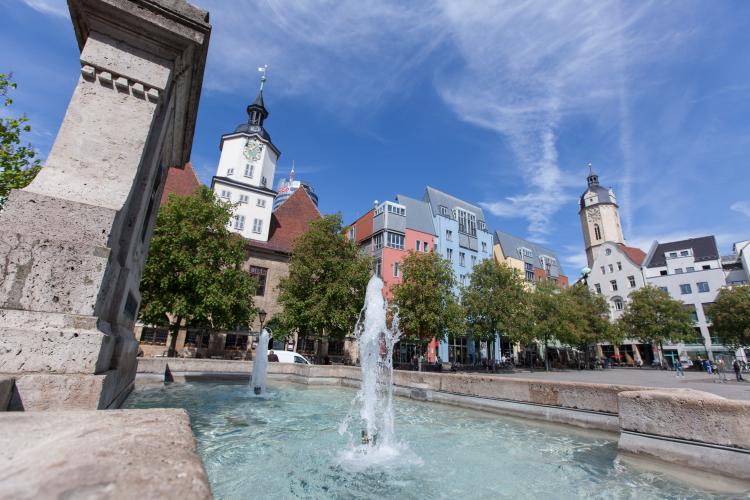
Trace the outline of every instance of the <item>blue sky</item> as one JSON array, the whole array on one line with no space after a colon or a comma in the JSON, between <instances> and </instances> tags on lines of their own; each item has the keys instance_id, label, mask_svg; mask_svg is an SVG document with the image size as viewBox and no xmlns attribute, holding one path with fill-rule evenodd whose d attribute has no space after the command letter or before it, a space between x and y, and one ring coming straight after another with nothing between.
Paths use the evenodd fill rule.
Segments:
<instances>
[{"instance_id":1,"label":"blue sky","mask_svg":"<svg viewBox=\"0 0 750 500\"><path fill-rule=\"evenodd\" d=\"M585 188L586 165L591 161L603 184L616 189L627 242L647 250L651 242L715 233L723 253L729 253L733 241L750 238L750 29L750 1L610 2L551 1L358 2L253 0L239 1L202 0L195 2L210 11L213 29L192 157L202 182L209 183L219 156L219 137L247 119L244 109L258 91L258 65L270 65L265 97L270 116L265 124L282 153L276 176L286 175L294 159L298 176L314 184L323 212L341 211L348 222L368 209L373 201L393 198L397 193L420 197L427 183L484 207L489 226L545 243L558 252L569 276L575 276L585 262L576 201ZM29 138L45 157L53 140L78 76L78 49L63 0L4 0L0 31L0 72L13 71L20 87L13 109L29 115L34 130Z\"/></svg>"}]
</instances>

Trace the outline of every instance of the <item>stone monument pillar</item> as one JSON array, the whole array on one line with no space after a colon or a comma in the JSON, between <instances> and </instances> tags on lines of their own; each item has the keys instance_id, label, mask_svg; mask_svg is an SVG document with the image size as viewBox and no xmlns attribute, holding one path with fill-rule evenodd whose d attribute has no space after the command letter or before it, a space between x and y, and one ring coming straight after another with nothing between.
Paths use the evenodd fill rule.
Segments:
<instances>
[{"instance_id":1,"label":"stone monument pillar","mask_svg":"<svg viewBox=\"0 0 750 500\"><path fill-rule=\"evenodd\" d=\"M16 377L16 389L10 409L117 408L133 387L138 345L132 332L140 303L139 284L168 166L185 164L189 159L211 27L206 13L183 0L69 0L69 8L80 50L81 74L45 167L26 189L13 191L0 214L0 374Z\"/></svg>"}]
</instances>

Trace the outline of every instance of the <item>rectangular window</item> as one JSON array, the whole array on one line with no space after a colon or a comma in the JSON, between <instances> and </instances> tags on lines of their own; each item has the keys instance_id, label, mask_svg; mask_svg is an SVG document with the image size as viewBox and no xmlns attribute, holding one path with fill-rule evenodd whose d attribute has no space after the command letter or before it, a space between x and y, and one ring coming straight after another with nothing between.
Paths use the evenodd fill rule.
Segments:
<instances>
[{"instance_id":1,"label":"rectangular window","mask_svg":"<svg viewBox=\"0 0 750 500\"><path fill-rule=\"evenodd\" d=\"M386 241L387 246L391 248L403 250L404 248L404 235L396 233L391 232L387 232L387 243Z\"/></svg>"},{"instance_id":2,"label":"rectangular window","mask_svg":"<svg viewBox=\"0 0 750 500\"><path fill-rule=\"evenodd\" d=\"M420 240L416 240L416 251L419 252L421 247L421 242Z\"/></svg>"},{"instance_id":3,"label":"rectangular window","mask_svg":"<svg viewBox=\"0 0 750 500\"><path fill-rule=\"evenodd\" d=\"M446 230L446 240L448 241L452 241L452 231L450 230Z\"/></svg>"},{"instance_id":4,"label":"rectangular window","mask_svg":"<svg viewBox=\"0 0 750 500\"><path fill-rule=\"evenodd\" d=\"M395 262L393 265L393 276L395 277L399 277L400 275L400 266L398 262Z\"/></svg>"},{"instance_id":5,"label":"rectangular window","mask_svg":"<svg viewBox=\"0 0 750 500\"><path fill-rule=\"evenodd\" d=\"M709 285L708 282L698 282L697 284L698 292L701 293L705 293L710 291Z\"/></svg>"},{"instance_id":6,"label":"rectangular window","mask_svg":"<svg viewBox=\"0 0 750 500\"><path fill-rule=\"evenodd\" d=\"M534 279L533 266L531 263L525 263L525 277L526 281L531 282L533 282Z\"/></svg>"},{"instance_id":7,"label":"rectangular window","mask_svg":"<svg viewBox=\"0 0 750 500\"><path fill-rule=\"evenodd\" d=\"M698 322L698 317L696 307L694 304L684 304L683 306L685 310L687 310L693 322Z\"/></svg>"},{"instance_id":8,"label":"rectangular window","mask_svg":"<svg viewBox=\"0 0 750 500\"><path fill-rule=\"evenodd\" d=\"M230 176L234 174L234 168L228 168L227 171L227 175Z\"/></svg>"},{"instance_id":9,"label":"rectangular window","mask_svg":"<svg viewBox=\"0 0 750 500\"><path fill-rule=\"evenodd\" d=\"M606 274L606 271L605 266L602 266L600 267L602 275Z\"/></svg>"},{"instance_id":10,"label":"rectangular window","mask_svg":"<svg viewBox=\"0 0 750 500\"><path fill-rule=\"evenodd\" d=\"M154 328L150 327L144 327L141 334L140 342L145 344L160 345L166 345L167 340L168 336L168 329L161 327Z\"/></svg>"},{"instance_id":11,"label":"rectangular window","mask_svg":"<svg viewBox=\"0 0 750 500\"><path fill-rule=\"evenodd\" d=\"M681 257L685 257L689 256L689 251L685 250L683 251L681 251L680 254Z\"/></svg>"},{"instance_id":12,"label":"rectangular window","mask_svg":"<svg viewBox=\"0 0 750 500\"><path fill-rule=\"evenodd\" d=\"M381 259L376 259L374 262L374 274L379 277L383 277L381 275L382 267L382 263Z\"/></svg>"},{"instance_id":13,"label":"rectangular window","mask_svg":"<svg viewBox=\"0 0 750 500\"><path fill-rule=\"evenodd\" d=\"M610 273L614 272L614 268L612 264L609 264L608 267Z\"/></svg>"},{"instance_id":14,"label":"rectangular window","mask_svg":"<svg viewBox=\"0 0 750 500\"><path fill-rule=\"evenodd\" d=\"M252 178L254 173L254 165L248 164L246 164L244 172L244 176L250 178Z\"/></svg>"},{"instance_id":15,"label":"rectangular window","mask_svg":"<svg viewBox=\"0 0 750 500\"><path fill-rule=\"evenodd\" d=\"M486 242L482 242L481 246L482 248L482 252L487 252L487 246Z\"/></svg>"},{"instance_id":16,"label":"rectangular window","mask_svg":"<svg viewBox=\"0 0 750 500\"><path fill-rule=\"evenodd\" d=\"M377 233L373 238L373 246L377 251L377 249L381 249L383 246L383 233Z\"/></svg>"},{"instance_id":17,"label":"rectangular window","mask_svg":"<svg viewBox=\"0 0 750 500\"><path fill-rule=\"evenodd\" d=\"M234 218L234 229L239 230L243 230L244 228L245 220L245 216L243 215L235 215Z\"/></svg>"},{"instance_id":18,"label":"rectangular window","mask_svg":"<svg viewBox=\"0 0 750 500\"><path fill-rule=\"evenodd\" d=\"M662 287L658 287L659 290L664 292L667 293L668 293L668 288L663 286Z\"/></svg>"},{"instance_id":19,"label":"rectangular window","mask_svg":"<svg viewBox=\"0 0 750 500\"><path fill-rule=\"evenodd\" d=\"M255 296L264 296L265 292L267 277L268 269L266 268L255 266L250 266L249 273L256 279L257 285Z\"/></svg>"},{"instance_id":20,"label":"rectangular window","mask_svg":"<svg viewBox=\"0 0 750 500\"><path fill-rule=\"evenodd\" d=\"M265 208L266 204L266 200L262 198L258 198L256 204L257 207Z\"/></svg>"},{"instance_id":21,"label":"rectangular window","mask_svg":"<svg viewBox=\"0 0 750 500\"><path fill-rule=\"evenodd\" d=\"M676 268L675 270L675 274L683 274L683 269L681 268Z\"/></svg>"},{"instance_id":22,"label":"rectangular window","mask_svg":"<svg viewBox=\"0 0 750 500\"><path fill-rule=\"evenodd\" d=\"M249 196L244 194L240 194L242 195L239 195L239 203L242 204L247 204L249 201Z\"/></svg>"},{"instance_id":23,"label":"rectangular window","mask_svg":"<svg viewBox=\"0 0 750 500\"><path fill-rule=\"evenodd\" d=\"M624 305L622 300L618 298L617 297L614 301L615 309L619 311L623 310Z\"/></svg>"},{"instance_id":24,"label":"rectangular window","mask_svg":"<svg viewBox=\"0 0 750 500\"><path fill-rule=\"evenodd\" d=\"M399 207L399 206L388 203L387 206L387 211L396 215L406 216L405 215L405 208L403 207Z\"/></svg>"},{"instance_id":25,"label":"rectangular window","mask_svg":"<svg viewBox=\"0 0 750 500\"><path fill-rule=\"evenodd\" d=\"M262 219L255 218L253 222L253 226L252 231L253 233L260 234L262 231L263 223Z\"/></svg>"},{"instance_id":26,"label":"rectangular window","mask_svg":"<svg viewBox=\"0 0 750 500\"><path fill-rule=\"evenodd\" d=\"M471 257L471 262L472 266L475 266L477 262L477 257L473 255Z\"/></svg>"},{"instance_id":27,"label":"rectangular window","mask_svg":"<svg viewBox=\"0 0 750 500\"><path fill-rule=\"evenodd\" d=\"M677 258L677 252L670 252L669 254L669 258Z\"/></svg>"},{"instance_id":28,"label":"rectangular window","mask_svg":"<svg viewBox=\"0 0 750 500\"><path fill-rule=\"evenodd\" d=\"M694 272L695 270L695 268L693 267L686 267L686 272Z\"/></svg>"},{"instance_id":29,"label":"rectangular window","mask_svg":"<svg viewBox=\"0 0 750 500\"><path fill-rule=\"evenodd\" d=\"M439 207L439 211L440 215L445 216L447 217L449 214L448 208L444 206L440 205Z\"/></svg>"},{"instance_id":30,"label":"rectangular window","mask_svg":"<svg viewBox=\"0 0 750 500\"><path fill-rule=\"evenodd\" d=\"M692 293L692 289L690 284L681 284L680 287L681 294L686 295L686 294L690 294Z\"/></svg>"},{"instance_id":31,"label":"rectangular window","mask_svg":"<svg viewBox=\"0 0 750 500\"><path fill-rule=\"evenodd\" d=\"M711 269L710 265L703 265L702 268L703 270L707 270Z\"/></svg>"},{"instance_id":32,"label":"rectangular window","mask_svg":"<svg viewBox=\"0 0 750 500\"><path fill-rule=\"evenodd\" d=\"M597 283L597 284L594 285L597 294L602 294L601 285Z\"/></svg>"},{"instance_id":33,"label":"rectangular window","mask_svg":"<svg viewBox=\"0 0 750 500\"><path fill-rule=\"evenodd\" d=\"M661 276L665 276L667 275L667 271L665 270L661 270L660 273Z\"/></svg>"},{"instance_id":34,"label":"rectangular window","mask_svg":"<svg viewBox=\"0 0 750 500\"><path fill-rule=\"evenodd\" d=\"M459 265L461 266L465 266L465 253L463 252L459 252Z\"/></svg>"},{"instance_id":35,"label":"rectangular window","mask_svg":"<svg viewBox=\"0 0 750 500\"><path fill-rule=\"evenodd\" d=\"M620 272L622 270L622 266L621 262L618 261L616 264L617 264L617 267Z\"/></svg>"},{"instance_id":36,"label":"rectangular window","mask_svg":"<svg viewBox=\"0 0 750 500\"><path fill-rule=\"evenodd\" d=\"M453 250L449 248L446 251L446 255L447 259L452 260L453 252Z\"/></svg>"},{"instance_id":37,"label":"rectangular window","mask_svg":"<svg viewBox=\"0 0 750 500\"><path fill-rule=\"evenodd\" d=\"M230 191L226 190L221 190L220 195L220 197L226 200L231 200L231 196Z\"/></svg>"},{"instance_id":38,"label":"rectangular window","mask_svg":"<svg viewBox=\"0 0 750 500\"><path fill-rule=\"evenodd\" d=\"M707 324L712 322L712 320L710 316L710 309L713 304L714 303L703 303L701 304Z\"/></svg>"},{"instance_id":39,"label":"rectangular window","mask_svg":"<svg viewBox=\"0 0 750 500\"><path fill-rule=\"evenodd\" d=\"M633 276L628 276L629 287L634 288L636 285L635 277Z\"/></svg>"},{"instance_id":40,"label":"rectangular window","mask_svg":"<svg viewBox=\"0 0 750 500\"><path fill-rule=\"evenodd\" d=\"M454 211L455 217L457 218L459 226L459 232L467 234L471 236L476 236L477 227L477 223L476 216L472 213L457 207Z\"/></svg>"},{"instance_id":41,"label":"rectangular window","mask_svg":"<svg viewBox=\"0 0 750 500\"><path fill-rule=\"evenodd\" d=\"M264 175L261 179L261 185L262 187L266 187L267 185L267 180L265 176Z\"/></svg>"},{"instance_id":42,"label":"rectangular window","mask_svg":"<svg viewBox=\"0 0 750 500\"><path fill-rule=\"evenodd\" d=\"M610 282L612 292L613 291L617 291L618 289L617 282L616 280L612 280Z\"/></svg>"}]
</instances>

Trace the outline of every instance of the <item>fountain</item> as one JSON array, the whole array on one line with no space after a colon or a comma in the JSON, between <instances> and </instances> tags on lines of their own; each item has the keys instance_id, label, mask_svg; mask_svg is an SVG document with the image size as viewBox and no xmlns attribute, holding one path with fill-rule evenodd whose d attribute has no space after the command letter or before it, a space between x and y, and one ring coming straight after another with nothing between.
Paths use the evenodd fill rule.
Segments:
<instances>
[{"instance_id":1,"label":"fountain","mask_svg":"<svg viewBox=\"0 0 750 500\"><path fill-rule=\"evenodd\" d=\"M361 371L361 387L353 403L353 407L359 405L359 420L352 418L352 411L342 424L339 430L341 434L347 432L348 427L359 423L361 444L355 448L356 455L367 455L375 451L390 455L395 445L392 402L393 396L393 368L392 357L394 345L400 336L397 312L393 317L391 329L387 325L388 304L383 297L383 281L378 277L373 275L367 286L365 304L355 329L355 334L358 340Z\"/></svg>"},{"instance_id":2,"label":"fountain","mask_svg":"<svg viewBox=\"0 0 750 500\"><path fill-rule=\"evenodd\" d=\"M258 395L262 394L265 390L268 362L268 346L270 334L267 329L263 329L259 338L256 350L256 356L253 364L253 368L251 382L253 386L254 393Z\"/></svg>"}]
</instances>

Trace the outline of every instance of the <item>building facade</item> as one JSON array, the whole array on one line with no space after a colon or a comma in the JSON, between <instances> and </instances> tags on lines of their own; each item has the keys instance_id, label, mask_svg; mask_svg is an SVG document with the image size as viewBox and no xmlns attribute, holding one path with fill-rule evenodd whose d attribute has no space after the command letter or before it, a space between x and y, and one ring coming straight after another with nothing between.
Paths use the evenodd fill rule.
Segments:
<instances>
[{"instance_id":1,"label":"building facade","mask_svg":"<svg viewBox=\"0 0 750 500\"><path fill-rule=\"evenodd\" d=\"M567 288L570 280L565 275L557 257L555 253L549 249L533 242L517 237L501 231L495 231L493 238L493 254L495 261L499 264L504 264L515 270L527 283L532 284L547 280L560 288Z\"/></svg>"},{"instance_id":2,"label":"building facade","mask_svg":"<svg viewBox=\"0 0 750 500\"><path fill-rule=\"evenodd\" d=\"M589 163L590 172L587 178L588 188L579 199L579 217L583 233L584 244L587 258L588 266L592 266L601 245L608 241L618 243L625 243L621 227L619 213L619 207L613 190L602 187L599 183L599 179Z\"/></svg>"},{"instance_id":3,"label":"building facade","mask_svg":"<svg viewBox=\"0 0 750 500\"><path fill-rule=\"evenodd\" d=\"M695 322L696 335L694 341L685 344L666 346L663 355L672 361L678 355L683 359L693 359L700 355L712 358L718 354L731 354L712 333L708 308L714 301L720 289L726 285L726 279L718 249L714 236L701 237L664 243L654 242L644 262L643 271L647 283L668 292L674 299L681 301L690 312Z\"/></svg>"},{"instance_id":4,"label":"building facade","mask_svg":"<svg viewBox=\"0 0 750 500\"><path fill-rule=\"evenodd\" d=\"M601 245L598 253L591 267L591 271L586 278L590 290L603 296L609 305L610 311L609 315L612 321L617 320L622 314L628 302L630 293L644 286L646 282L641 268L646 255L642 250L634 247L629 247L621 243L607 242Z\"/></svg>"}]
</instances>

